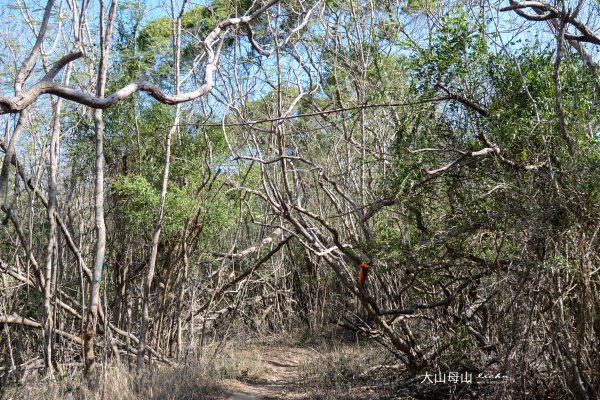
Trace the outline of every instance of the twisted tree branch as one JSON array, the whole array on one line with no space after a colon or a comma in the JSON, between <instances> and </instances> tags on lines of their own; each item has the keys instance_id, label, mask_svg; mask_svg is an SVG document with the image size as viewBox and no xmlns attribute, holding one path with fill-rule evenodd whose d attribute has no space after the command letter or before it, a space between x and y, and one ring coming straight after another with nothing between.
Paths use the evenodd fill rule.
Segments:
<instances>
[{"instance_id":1,"label":"twisted tree branch","mask_svg":"<svg viewBox=\"0 0 600 400\"><path fill-rule=\"evenodd\" d=\"M207 63L205 69L204 82L198 89L178 95L171 95L164 92L156 85L143 79L129 84L108 96L99 97L79 91L71 87L58 84L52 81L64 66L82 56L82 52L75 52L61 58L42 79L27 90L20 93L13 97L0 97L0 114L17 113L27 108L37 100L42 94L51 94L96 109L105 109L121 101L139 91L145 92L157 100L165 104L173 105L193 100L208 94L214 83L214 73L216 72L220 56L220 46L229 28L244 25L248 25L280 0L272 0L250 15L228 19L218 24L204 40L204 46L207 56Z\"/></svg>"}]
</instances>

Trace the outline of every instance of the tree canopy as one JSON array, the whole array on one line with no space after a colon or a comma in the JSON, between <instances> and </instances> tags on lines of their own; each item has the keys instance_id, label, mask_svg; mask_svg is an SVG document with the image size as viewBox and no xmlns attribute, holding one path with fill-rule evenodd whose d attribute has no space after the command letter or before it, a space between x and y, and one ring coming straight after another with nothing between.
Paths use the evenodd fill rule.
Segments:
<instances>
[{"instance_id":1,"label":"tree canopy","mask_svg":"<svg viewBox=\"0 0 600 400\"><path fill-rule=\"evenodd\" d=\"M455 395L461 398L597 398L600 390L600 276L600 3L591 0L539 1L340 1L234 0L158 2L50 0L43 7L26 0L12 4L1 2L0 101L2 169L0 173L0 350L0 392L25 374L27 359L43 359L43 373L59 377L68 363L80 363L92 383L100 379L97 365L111 359L134 360L139 372L154 362L172 365L188 362L187 349L202 349L206 343L234 339L235 333L262 334L300 330L312 335L338 326L377 341L400 365L396 392L429 399ZM439 370L509 377L503 385L424 386L422 376ZM365 279L357 280L363 263L369 269Z\"/></svg>"}]
</instances>

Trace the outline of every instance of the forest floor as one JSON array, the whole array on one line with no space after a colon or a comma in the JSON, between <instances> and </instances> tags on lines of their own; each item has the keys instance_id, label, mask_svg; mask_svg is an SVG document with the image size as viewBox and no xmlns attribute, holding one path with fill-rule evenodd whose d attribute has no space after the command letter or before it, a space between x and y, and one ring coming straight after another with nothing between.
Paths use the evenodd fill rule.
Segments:
<instances>
[{"instance_id":1,"label":"forest floor","mask_svg":"<svg viewBox=\"0 0 600 400\"><path fill-rule=\"evenodd\" d=\"M278 399L306 399L308 395L301 393L299 386L301 365L308 362L314 358L321 356L313 349L288 347L264 351L257 354L256 365L262 365L263 369L261 376L247 377L236 379L228 379L224 383L227 395L226 399L233 400Z\"/></svg>"},{"instance_id":2,"label":"forest floor","mask_svg":"<svg viewBox=\"0 0 600 400\"><path fill-rule=\"evenodd\" d=\"M314 341L307 342L299 341L276 341L269 343L247 343L226 348L215 361L213 371L221 377L219 385L222 391L213 399L234 400L267 400L280 399L287 400L310 399L366 399L387 398L385 384L388 379L377 373L367 373L372 366L386 364L394 361L387 352L367 341Z\"/></svg>"},{"instance_id":3,"label":"forest floor","mask_svg":"<svg viewBox=\"0 0 600 400\"><path fill-rule=\"evenodd\" d=\"M125 363L113 363L108 366L103 376L102 392L89 389L78 370L74 370L59 379L50 381L42 377L32 376L24 383L10 387L1 398L17 400L62 400L66 399L85 400L169 400L173 399L208 400L290 400L309 399L330 400L391 399L389 388L390 377L388 373L381 374L376 371L386 371L383 366L396 362L385 350L365 340L353 340L337 337L306 340L302 339L271 336L263 340L240 339L221 345L212 343L205 348L204 357L190 356L190 363L176 368L159 365L145 374L142 381Z\"/></svg>"}]
</instances>

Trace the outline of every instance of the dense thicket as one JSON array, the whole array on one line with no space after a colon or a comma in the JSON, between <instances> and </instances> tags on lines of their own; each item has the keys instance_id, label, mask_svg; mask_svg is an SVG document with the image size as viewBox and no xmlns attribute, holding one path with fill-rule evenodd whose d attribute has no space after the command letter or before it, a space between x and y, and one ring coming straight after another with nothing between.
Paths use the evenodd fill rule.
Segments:
<instances>
[{"instance_id":1,"label":"dense thicket","mask_svg":"<svg viewBox=\"0 0 600 400\"><path fill-rule=\"evenodd\" d=\"M0 99L3 162L0 184L2 219L0 242L0 387L17 382L35 368L51 375L82 365L93 380L97 360L120 359L141 371L148 362L185 363L189 352L198 352L208 343L247 335L300 330L316 336L335 324L371 337L391 352L402 366L397 389L432 398L446 395L592 399L599 397L600 333L600 150L599 3L592 1L501 1L269 2L265 7L250 1L178 2L153 7L143 2L96 4L68 0L38 9L27 1L13 7L3 3ZM440 371L506 376L493 384L426 385L422 376ZM367 281L357 284L360 263L368 265Z\"/></svg>"}]
</instances>

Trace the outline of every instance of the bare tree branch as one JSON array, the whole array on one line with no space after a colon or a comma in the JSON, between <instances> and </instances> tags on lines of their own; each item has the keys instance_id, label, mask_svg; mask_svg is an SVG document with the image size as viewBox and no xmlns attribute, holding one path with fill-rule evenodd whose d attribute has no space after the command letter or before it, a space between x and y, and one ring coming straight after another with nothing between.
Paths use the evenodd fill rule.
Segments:
<instances>
[{"instance_id":1,"label":"bare tree branch","mask_svg":"<svg viewBox=\"0 0 600 400\"><path fill-rule=\"evenodd\" d=\"M553 19L560 19L564 24L568 24L576 28L581 33L578 35L565 34L564 38L579 41L587 42L600 45L600 36L580 20L576 18L577 12L572 13L566 11L562 11L546 3L538 1L525 1L519 2L514 0L510 0L510 5L499 10L502 11L514 11L519 15L529 20L537 21L541 21ZM531 8L536 14L530 14L521 10Z\"/></svg>"},{"instance_id":2,"label":"bare tree branch","mask_svg":"<svg viewBox=\"0 0 600 400\"><path fill-rule=\"evenodd\" d=\"M0 97L0 114L17 113L25 109L35 102L40 95L51 94L96 109L104 109L121 101L139 91L145 92L162 103L172 105L190 101L206 95L214 85L214 74L217 69L220 56L220 44L224 38L229 28L251 23L269 8L280 0L272 0L249 16L230 18L218 24L204 40L204 46L207 56L207 64L205 68L204 82L198 89L178 95L170 95L164 92L157 86L150 82L143 80L131 83L110 95L98 97L72 88L55 83L51 80L65 64L81 57L81 53L73 53L62 58L44 78L29 89L11 98Z\"/></svg>"}]
</instances>

